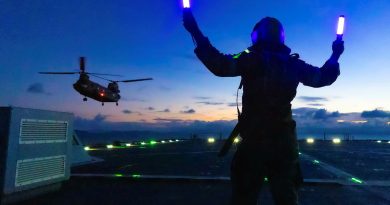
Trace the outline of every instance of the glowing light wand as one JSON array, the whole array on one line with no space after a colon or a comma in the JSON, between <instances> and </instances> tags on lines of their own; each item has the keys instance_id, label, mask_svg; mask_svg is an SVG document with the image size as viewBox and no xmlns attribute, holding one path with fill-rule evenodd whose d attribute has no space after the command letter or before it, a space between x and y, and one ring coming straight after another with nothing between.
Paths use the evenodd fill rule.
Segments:
<instances>
[{"instance_id":1,"label":"glowing light wand","mask_svg":"<svg viewBox=\"0 0 390 205\"><path fill-rule=\"evenodd\" d=\"M183 8L188 9L190 9L191 8L190 1L191 0L183 0Z\"/></svg>"},{"instance_id":2,"label":"glowing light wand","mask_svg":"<svg viewBox=\"0 0 390 205\"><path fill-rule=\"evenodd\" d=\"M340 15L338 20L337 33L337 40L342 40L343 35L344 33L345 17L344 15Z\"/></svg>"}]
</instances>

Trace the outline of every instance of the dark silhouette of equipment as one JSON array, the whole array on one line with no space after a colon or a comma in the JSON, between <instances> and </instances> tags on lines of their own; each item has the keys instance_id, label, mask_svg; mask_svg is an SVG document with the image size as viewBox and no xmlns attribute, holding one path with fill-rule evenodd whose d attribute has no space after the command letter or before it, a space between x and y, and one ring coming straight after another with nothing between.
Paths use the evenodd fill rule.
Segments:
<instances>
[{"instance_id":1,"label":"dark silhouette of equipment","mask_svg":"<svg viewBox=\"0 0 390 205\"><path fill-rule=\"evenodd\" d=\"M85 72L85 57L80 57L80 71L76 72L38 72L41 74L69 75L78 74L80 75L78 81L73 84L73 88L82 95L84 96L83 101L88 101L87 97L91 98L102 103L102 107L105 102L115 102L117 106L119 101L121 97L118 83L126 83L142 81L153 80L152 78L137 79L129 80L111 80L100 76L118 76L120 75L105 74ZM110 82L106 88L105 87L95 82L91 81L89 76L91 76L105 80Z\"/></svg>"}]
</instances>

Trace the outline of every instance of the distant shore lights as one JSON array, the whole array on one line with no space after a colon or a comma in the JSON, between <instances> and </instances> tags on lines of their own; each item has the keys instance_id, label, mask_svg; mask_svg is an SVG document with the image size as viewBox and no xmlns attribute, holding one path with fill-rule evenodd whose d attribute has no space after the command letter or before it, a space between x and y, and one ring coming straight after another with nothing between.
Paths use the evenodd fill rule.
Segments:
<instances>
[{"instance_id":1,"label":"distant shore lights","mask_svg":"<svg viewBox=\"0 0 390 205\"><path fill-rule=\"evenodd\" d=\"M208 138L207 142L208 140L208 143L214 143L215 142L215 138Z\"/></svg>"},{"instance_id":2,"label":"distant shore lights","mask_svg":"<svg viewBox=\"0 0 390 205\"><path fill-rule=\"evenodd\" d=\"M339 138L335 138L331 141L335 144L340 144L341 143L341 139Z\"/></svg>"},{"instance_id":3,"label":"distant shore lights","mask_svg":"<svg viewBox=\"0 0 390 205\"><path fill-rule=\"evenodd\" d=\"M186 8L191 8L190 1L191 0L183 0L183 7Z\"/></svg>"},{"instance_id":4,"label":"distant shore lights","mask_svg":"<svg viewBox=\"0 0 390 205\"><path fill-rule=\"evenodd\" d=\"M307 138L306 141L308 144L312 144L316 141L312 138Z\"/></svg>"}]
</instances>

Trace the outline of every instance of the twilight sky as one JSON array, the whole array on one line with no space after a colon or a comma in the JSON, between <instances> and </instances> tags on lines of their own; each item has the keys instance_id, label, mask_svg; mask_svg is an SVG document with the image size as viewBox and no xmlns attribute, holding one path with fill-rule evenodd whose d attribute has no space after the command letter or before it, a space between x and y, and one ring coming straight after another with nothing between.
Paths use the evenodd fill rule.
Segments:
<instances>
[{"instance_id":1,"label":"twilight sky","mask_svg":"<svg viewBox=\"0 0 390 205\"><path fill-rule=\"evenodd\" d=\"M181 4L179 0L92 0L44 0L26 1L0 0L0 106L8 105L73 112L79 118L96 120L99 116L110 122L171 122L182 120L214 121L235 119L236 111L232 105L235 101L234 94L240 78L219 78L212 75L195 57L191 38L182 26L181 11ZM390 56L388 50L390 46L390 1L386 0L294 0L276 1L254 0L241 1L229 0L192 0L193 11L204 34L208 36L214 45L225 53L238 53L250 45L250 33L255 23L265 16L277 17L285 27L286 43L294 52L299 53L302 59L311 64L321 66L331 54L331 44L335 37L337 15L346 14L345 52L340 61L341 67L341 75L336 83L329 87L317 89L299 86L297 98L293 102L293 108L307 108L326 109L329 115L337 111L342 114L332 116L333 121L342 120L365 120L360 113L364 111L390 110L390 80ZM72 87L78 76L50 76L37 74L38 71L72 71L78 68L78 56L87 56L87 70L93 72L120 74L124 76L122 79L153 77L154 81L120 85L123 98L118 108L113 104L107 104L103 107L97 102L90 100L85 104L81 97ZM390 115L383 111L382 122L388 120ZM99 83L106 84L106 82L96 79Z\"/></svg>"}]
</instances>

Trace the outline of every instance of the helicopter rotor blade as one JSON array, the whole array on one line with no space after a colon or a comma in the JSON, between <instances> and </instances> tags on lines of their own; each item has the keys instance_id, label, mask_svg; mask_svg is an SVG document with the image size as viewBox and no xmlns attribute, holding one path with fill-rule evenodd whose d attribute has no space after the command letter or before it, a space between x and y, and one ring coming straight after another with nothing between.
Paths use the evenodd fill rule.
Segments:
<instances>
[{"instance_id":1,"label":"helicopter rotor blade","mask_svg":"<svg viewBox=\"0 0 390 205\"><path fill-rule=\"evenodd\" d=\"M121 75L111 74L104 74L96 73L80 72L39 72L39 74L89 74L95 76L99 75L106 76L110 76L121 77Z\"/></svg>"},{"instance_id":2,"label":"helicopter rotor blade","mask_svg":"<svg viewBox=\"0 0 390 205\"><path fill-rule=\"evenodd\" d=\"M78 74L81 72L39 72L39 74L60 74L69 75L74 74Z\"/></svg>"},{"instance_id":3,"label":"helicopter rotor blade","mask_svg":"<svg viewBox=\"0 0 390 205\"><path fill-rule=\"evenodd\" d=\"M144 81L153 80L153 78L146 78L144 79L140 79L128 80L114 81L117 82L121 82L125 83L134 82Z\"/></svg>"},{"instance_id":4,"label":"helicopter rotor blade","mask_svg":"<svg viewBox=\"0 0 390 205\"><path fill-rule=\"evenodd\" d=\"M107 74L95 73L84 72L85 74L89 74L94 76L98 75L105 76L111 76L118 77L122 77L122 75L111 74Z\"/></svg>"}]
</instances>

